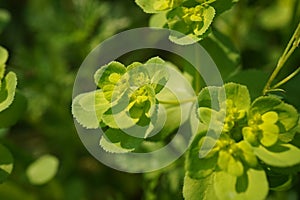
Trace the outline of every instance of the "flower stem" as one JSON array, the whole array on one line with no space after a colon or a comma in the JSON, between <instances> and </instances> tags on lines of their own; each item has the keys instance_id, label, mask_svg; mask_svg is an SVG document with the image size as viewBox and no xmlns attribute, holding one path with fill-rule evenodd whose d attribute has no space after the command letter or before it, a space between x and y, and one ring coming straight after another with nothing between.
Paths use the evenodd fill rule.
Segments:
<instances>
[{"instance_id":1,"label":"flower stem","mask_svg":"<svg viewBox=\"0 0 300 200\"><path fill-rule=\"evenodd\" d=\"M274 80L277 76L280 71L283 67L286 62L291 55L298 46L300 42L300 22L297 27L285 50L281 57L279 59L275 69L274 70L264 88L263 92L264 96L271 88L271 85ZM284 84L287 81L295 75L291 76L292 74L291 75L284 79L283 81L285 81ZM281 84L277 84L271 89L276 89L278 85L283 85ZM287 79L288 77L289 79Z\"/></svg>"},{"instance_id":2,"label":"flower stem","mask_svg":"<svg viewBox=\"0 0 300 200\"><path fill-rule=\"evenodd\" d=\"M274 89L275 89L279 87L287 82L295 76L300 72L300 67L298 67L294 72L282 80L271 88Z\"/></svg>"}]
</instances>

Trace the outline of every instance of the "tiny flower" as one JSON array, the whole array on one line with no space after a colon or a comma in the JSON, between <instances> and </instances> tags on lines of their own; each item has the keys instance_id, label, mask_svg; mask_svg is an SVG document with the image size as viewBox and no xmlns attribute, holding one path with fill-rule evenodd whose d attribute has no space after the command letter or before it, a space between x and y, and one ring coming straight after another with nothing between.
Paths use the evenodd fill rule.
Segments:
<instances>
[{"instance_id":1,"label":"tiny flower","mask_svg":"<svg viewBox=\"0 0 300 200\"><path fill-rule=\"evenodd\" d=\"M248 142L254 146L256 146L260 143L265 146L269 147L273 145L278 141L279 133L279 128L276 124L278 121L278 115L277 113L273 111L268 111L270 112L267 112L262 115L258 113L255 114L253 118L248 121L248 127L243 128L243 134L245 138Z\"/></svg>"}]
</instances>

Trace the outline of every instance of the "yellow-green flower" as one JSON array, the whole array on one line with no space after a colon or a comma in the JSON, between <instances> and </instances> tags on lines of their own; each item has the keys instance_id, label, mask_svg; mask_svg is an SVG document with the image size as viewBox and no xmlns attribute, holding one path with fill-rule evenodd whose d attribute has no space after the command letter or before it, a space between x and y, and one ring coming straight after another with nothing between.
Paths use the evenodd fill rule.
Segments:
<instances>
[{"instance_id":1,"label":"yellow-green flower","mask_svg":"<svg viewBox=\"0 0 300 200\"><path fill-rule=\"evenodd\" d=\"M251 144L255 146L257 146L259 143L267 147L269 147L273 145L278 141L279 133L280 132L279 128L276 124L278 121L278 115L277 113L273 111L269 111L261 115L262 114L256 113L253 117L253 118L248 121L248 127L244 127L243 130L243 134L245 139Z\"/></svg>"}]
</instances>

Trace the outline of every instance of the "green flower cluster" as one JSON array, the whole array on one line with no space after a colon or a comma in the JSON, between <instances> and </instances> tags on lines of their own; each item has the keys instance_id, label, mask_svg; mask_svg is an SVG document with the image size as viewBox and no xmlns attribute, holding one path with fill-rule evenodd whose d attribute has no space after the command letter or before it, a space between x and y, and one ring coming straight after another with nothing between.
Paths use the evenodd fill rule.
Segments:
<instances>
[{"instance_id":1,"label":"green flower cluster","mask_svg":"<svg viewBox=\"0 0 300 200\"><path fill-rule=\"evenodd\" d=\"M145 64L135 62L126 67L121 63L114 61L98 69L94 75L94 81L97 86L97 90L81 94L74 98L72 105L72 112L78 123L84 127L90 129L95 129L101 127L105 127L105 134L101 137L100 146L107 151L112 152L124 152L133 151L154 128L153 124L157 123L158 117L158 101L155 96L163 89L169 78L169 73L163 60L158 57L150 58ZM135 135L129 135L125 132L128 132Z\"/></svg>"},{"instance_id":2,"label":"green flower cluster","mask_svg":"<svg viewBox=\"0 0 300 200\"><path fill-rule=\"evenodd\" d=\"M293 139L298 124L299 116L297 110L292 106L275 97L267 96L260 97L256 99L251 103L250 96L247 87L233 83L229 83L221 87L208 87L203 89L198 96L198 115L200 122L205 125L205 130L200 130L199 134L195 136L193 141L186 161L187 175L190 179L202 180L210 176L218 177L222 175L231 177L233 181L233 188L237 187L239 181L246 181L247 185L243 192L243 196L255 189L260 190L265 189L263 197L267 194L268 187L262 188L256 188L255 182L251 184L250 179L257 175L253 172L262 173L258 181L265 182L264 185L268 185L267 177L271 174L261 170L264 168L268 169L282 167L291 167L300 164L300 149L290 143ZM217 98L218 105L212 108L212 101L211 97ZM234 190L237 196L241 195L238 191ZM257 199L263 199L258 196Z\"/></svg>"},{"instance_id":3,"label":"green flower cluster","mask_svg":"<svg viewBox=\"0 0 300 200\"><path fill-rule=\"evenodd\" d=\"M121 63L114 61L102 67L94 73L94 77L95 83L99 89L98 90L78 95L73 101L72 110L75 117L80 124L87 128L98 128L100 125L118 129L122 129L129 128L138 123L146 124L150 124L150 119L155 113L157 105L155 96L159 93L166 83L168 79L168 72L163 66L164 62L161 58L156 57L150 59L144 64L137 62L135 62L126 67Z\"/></svg>"},{"instance_id":4,"label":"green flower cluster","mask_svg":"<svg viewBox=\"0 0 300 200\"><path fill-rule=\"evenodd\" d=\"M150 20L152 21L156 21L159 26L163 25L162 27L177 31L191 38L195 41L197 41L203 38L208 34L210 30L210 26L214 19L216 14L217 15L221 14L225 10L219 10L220 5L226 4L226 8L230 8L234 3L236 1L232 1L216 0L136 0L136 3L147 13L157 14L152 17L156 20ZM174 34L176 33L171 33L171 37L175 42L180 43L187 43L183 39L185 36ZM156 26L156 22L152 25Z\"/></svg>"}]
</instances>

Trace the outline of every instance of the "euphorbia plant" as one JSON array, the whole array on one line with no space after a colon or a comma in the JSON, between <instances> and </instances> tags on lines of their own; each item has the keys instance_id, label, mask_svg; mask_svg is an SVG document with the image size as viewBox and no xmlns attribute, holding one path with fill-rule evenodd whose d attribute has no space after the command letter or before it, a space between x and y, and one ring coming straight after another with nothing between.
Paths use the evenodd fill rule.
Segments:
<instances>
[{"instance_id":1,"label":"euphorbia plant","mask_svg":"<svg viewBox=\"0 0 300 200\"><path fill-rule=\"evenodd\" d=\"M189 149L185 154L183 195L185 199L265 199L270 190L287 190L291 185L293 177L300 169L300 150L295 141L295 135L299 134L299 115L296 109L278 96L271 93L275 91L282 91L279 87L295 76L300 68L272 87L273 82L283 65L299 44L300 40L300 24L278 64L260 95L252 100L247 86L232 82L228 82L222 86L212 86L204 87L198 94L199 83L194 87L196 95L191 98L183 100L174 99L171 92L165 87L168 82L170 75L168 69L169 63L158 57L152 58L144 63L135 62L125 67L122 63L114 61L100 68L94 74L95 83L97 90L81 94L74 98L72 108L73 115L81 125L87 128L102 128L104 133L99 142L99 147L111 153L142 152L149 147L149 143L159 145L166 144L180 124L176 123L164 125L172 127L158 132L155 138L151 137L151 132L158 129L154 127L163 119L160 108L167 105L167 117L179 117L170 115L171 109L191 102L191 115L184 122L191 123L191 127L199 127L194 130ZM137 0L137 4L147 13L156 13L152 20L158 23L163 27L178 31L186 35L186 37L169 36L171 40L178 44L186 44L199 41L210 35L211 24L215 16L230 8L236 1L230 1L230 7L223 0L209 1L186 0L181 1L153 0L149 1ZM130 135L136 126L143 127L138 134ZM184 76L185 68L180 73ZM221 72L223 66L218 66ZM212 105L213 100L218 105ZM184 86L177 84L184 90ZM192 79L197 79L196 74Z\"/></svg>"}]
</instances>

